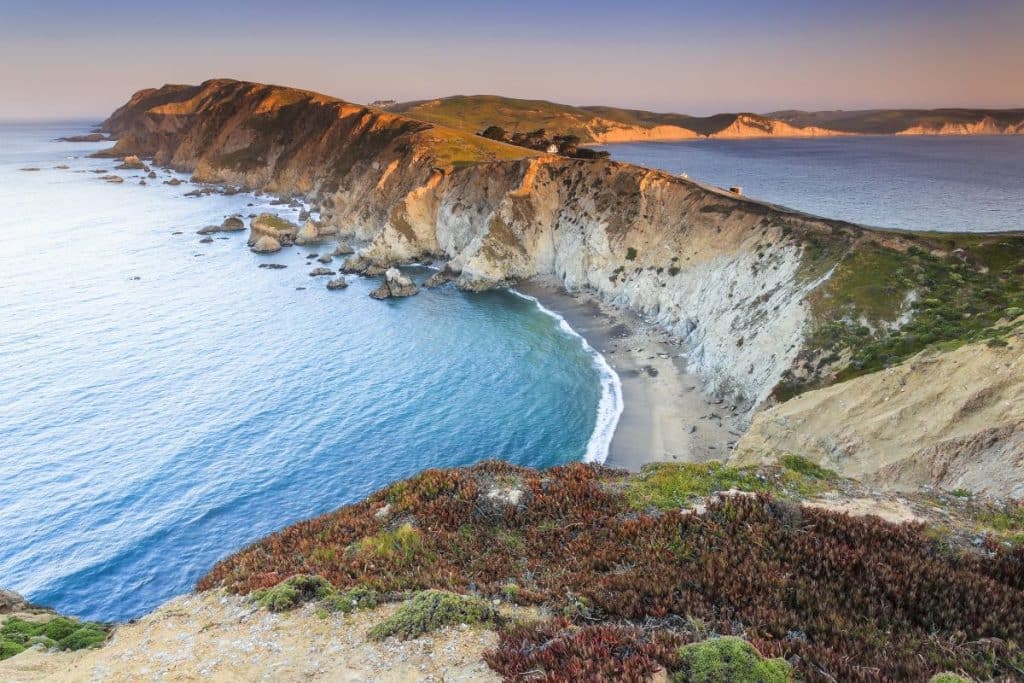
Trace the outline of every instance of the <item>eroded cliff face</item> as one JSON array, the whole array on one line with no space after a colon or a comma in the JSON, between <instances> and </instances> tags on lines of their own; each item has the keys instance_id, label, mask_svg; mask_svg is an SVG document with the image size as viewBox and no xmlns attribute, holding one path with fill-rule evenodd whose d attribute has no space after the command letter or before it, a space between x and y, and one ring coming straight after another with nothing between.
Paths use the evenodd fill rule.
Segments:
<instances>
[{"instance_id":1,"label":"eroded cliff face","mask_svg":"<svg viewBox=\"0 0 1024 683\"><path fill-rule=\"evenodd\" d=\"M366 246L347 264L353 269L380 268L429 258L446 261L461 288L486 289L537 275L556 275L570 288L589 287L608 300L651 317L686 341L692 368L707 380L713 392L729 395L747 409L764 402L784 375L797 384L821 381L819 368L834 369L841 354L820 364L806 337L834 312L829 306L812 307L808 300L844 258L868 243L895 254L920 245L937 252L942 248L912 236L875 233L855 225L821 219L743 198L661 172L604 160L580 160L536 155L528 150L305 91L223 80L139 92L104 124L119 140L110 155L141 154L210 182L222 182L285 194L302 194L319 205L323 220ZM856 322L858 311L842 313ZM802 370L793 373L799 355Z\"/></svg>"}]
</instances>

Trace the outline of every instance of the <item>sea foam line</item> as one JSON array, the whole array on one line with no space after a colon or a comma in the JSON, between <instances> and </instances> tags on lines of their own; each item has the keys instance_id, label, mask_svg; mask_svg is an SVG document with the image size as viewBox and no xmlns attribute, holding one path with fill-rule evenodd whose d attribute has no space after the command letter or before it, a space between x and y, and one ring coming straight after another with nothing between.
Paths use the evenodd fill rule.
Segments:
<instances>
[{"instance_id":1,"label":"sea foam line","mask_svg":"<svg viewBox=\"0 0 1024 683\"><path fill-rule=\"evenodd\" d=\"M590 354L600 377L602 391L598 406L595 426L588 443L584 461L589 462L604 463L607 458L612 439L624 407L621 380L602 354L592 347L586 339L570 326L562 315L545 307L536 297L522 293L514 289L508 289L516 296L534 302L540 311L558 321L560 329L569 335L579 339L585 351Z\"/></svg>"}]
</instances>

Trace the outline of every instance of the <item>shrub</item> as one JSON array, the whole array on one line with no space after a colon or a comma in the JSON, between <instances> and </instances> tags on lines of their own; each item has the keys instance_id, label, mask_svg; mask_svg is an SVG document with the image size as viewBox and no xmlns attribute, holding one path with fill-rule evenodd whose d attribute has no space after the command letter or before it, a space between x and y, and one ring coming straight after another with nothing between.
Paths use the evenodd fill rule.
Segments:
<instances>
[{"instance_id":1,"label":"shrub","mask_svg":"<svg viewBox=\"0 0 1024 683\"><path fill-rule=\"evenodd\" d=\"M77 650L98 647L104 643L108 634L101 628L94 624L87 624L75 630L63 638L58 642L58 646L62 649L67 650Z\"/></svg>"},{"instance_id":2,"label":"shrub","mask_svg":"<svg viewBox=\"0 0 1024 683\"><path fill-rule=\"evenodd\" d=\"M262 606L273 612L287 611L307 602L324 599L331 595L335 591L329 582L318 576L308 575L296 575L270 588L259 591L254 594L254 599Z\"/></svg>"},{"instance_id":3,"label":"shrub","mask_svg":"<svg viewBox=\"0 0 1024 683\"><path fill-rule=\"evenodd\" d=\"M813 479L826 480L838 478L838 474L834 471L820 466L812 461L804 457L792 454L786 454L781 457L779 462L785 468Z\"/></svg>"},{"instance_id":4,"label":"shrub","mask_svg":"<svg viewBox=\"0 0 1024 683\"><path fill-rule=\"evenodd\" d=\"M633 261L637 256L637 250L632 247L627 248L626 257L625 255L626 260Z\"/></svg>"},{"instance_id":5,"label":"shrub","mask_svg":"<svg viewBox=\"0 0 1024 683\"><path fill-rule=\"evenodd\" d=\"M943 672L936 675L929 679L929 683L971 683L970 679L964 677L954 673L948 672Z\"/></svg>"},{"instance_id":6,"label":"shrub","mask_svg":"<svg viewBox=\"0 0 1024 683\"><path fill-rule=\"evenodd\" d=\"M382 596L374 589L362 586L358 586L346 591L333 593L324 599L324 606L327 610L345 613L363 609L372 609L378 606L383 600Z\"/></svg>"},{"instance_id":7,"label":"shrub","mask_svg":"<svg viewBox=\"0 0 1024 683\"><path fill-rule=\"evenodd\" d=\"M673 676L673 680L679 683L786 683L793 680L792 669L784 659L766 659L748 642L738 637L721 637L686 645L679 650L683 665Z\"/></svg>"},{"instance_id":8,"label":"shrub","mask_svg":"<svg viewBox=\"0 0 1024 683\"><path fill-rule=\"evenodd\" d=\"M0 660L7 659L23 652L27 648L23 645L14 641L0 638Z\"/></svg>"},{"instance_id":9,"label":"shrub","mask_svg":"<svg viewBox=\"0 0 1024 683\"><path fill-rule=\"evenodd\" d=\"M76 650L97 647L103 644L108 636L107 626L93 622L82 622L62 616L57 616L47 621L39 622L31 622L16 618L9 619L0 630L0 659L10 657L34 645L40 644L47 648L55 647L65 650Z\"/></svg>"},{"instance_id":10,"label":"shrub","mask_svg":"<svg viewBox=\"0 0 1024 683\"><path fill-rule=\"evenodd\" d=\"M405 603L390 617L372 628L369 635L376 640L382 640L390 636L396 636L402 639L414 638L446 626L463 623L468 624L482 624L495 625L500 619L500 615L487 601L438 590L426 590L418 593Z\"/></svg>"}]
</instances>

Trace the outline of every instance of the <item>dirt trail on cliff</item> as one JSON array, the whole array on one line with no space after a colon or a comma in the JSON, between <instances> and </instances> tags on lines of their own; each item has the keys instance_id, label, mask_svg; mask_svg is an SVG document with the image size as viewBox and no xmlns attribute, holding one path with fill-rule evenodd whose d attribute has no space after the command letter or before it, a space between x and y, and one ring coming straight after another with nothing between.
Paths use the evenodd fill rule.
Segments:
<instances>
[{"instance_id":1,"label":"dirt trail on cliff","mask_svg":"<svg viewBox=\"0 0 1024 683\"><path fill-rule=\"evenodd\" d=\"M734 464L771 460L786 452L805 456L846 476L856 477L880 486L902 490L928 485L950 490L961 488L1001 497L1024 497L1024 335L1018 331L1004 348L977 342L946 353L926 351L898 366L803 395L760 414L737 447Z\"/></svg>"}]
</instances>

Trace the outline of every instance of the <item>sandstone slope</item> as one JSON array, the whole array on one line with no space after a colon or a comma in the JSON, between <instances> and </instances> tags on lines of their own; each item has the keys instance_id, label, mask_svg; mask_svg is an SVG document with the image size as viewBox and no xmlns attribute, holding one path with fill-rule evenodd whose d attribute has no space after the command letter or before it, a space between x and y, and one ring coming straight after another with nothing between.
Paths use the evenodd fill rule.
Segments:
<instances>
[{"instance_id":1,"label":"sandstone slope","mask_svg":"<svg viewBox=\"0 0 1024 683\"><path fill-rule=\"evenodd\" d=\"M1008 346L990 346L986 343L970 344L949 352L927 351L895 367L804 394L759 414L737 447L731 463L771 462L787 453L797 453L842 474L889 488L913 490L926 485L948 490L964 489L1001 497L1024 498L1024 335L1011 335Z\"/></svg>"}]
</instances>

